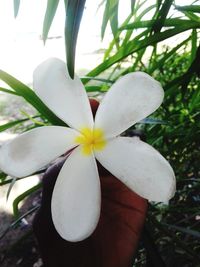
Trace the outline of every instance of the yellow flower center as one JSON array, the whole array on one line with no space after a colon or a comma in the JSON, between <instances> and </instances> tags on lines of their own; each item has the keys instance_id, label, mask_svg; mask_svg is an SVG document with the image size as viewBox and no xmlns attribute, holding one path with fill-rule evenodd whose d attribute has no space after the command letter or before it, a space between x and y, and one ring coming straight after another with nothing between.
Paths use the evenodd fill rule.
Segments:
<instances>
[{"instance_id":1,"label":"yellow flower center","mask_svg":"<svg viewBox=\"0 0 200 267\"><path fill-rule=\"evenodd\" d=\"M82 145L82 153L85 155L90 155L94 149L98 151L101 150L105 147L106 143L106 141L104 137L104 134L102 129L94 129L86 128L87 127L80 129L81 134L75 138L75 143L81 145Z\"/></svg>"}]
</instances>

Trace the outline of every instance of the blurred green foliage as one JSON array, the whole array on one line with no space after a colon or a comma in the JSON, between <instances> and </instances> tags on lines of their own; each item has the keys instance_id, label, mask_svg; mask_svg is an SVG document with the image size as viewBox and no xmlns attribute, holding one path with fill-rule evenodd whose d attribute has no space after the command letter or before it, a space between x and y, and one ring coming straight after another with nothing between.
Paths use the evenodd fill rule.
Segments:
<instances>
[{"instance_id":1,"label":"blurred green foliage","mask_svg":"<svg viewBox=\"0 0 200 267\"><path fill-rule=\"evenodd\" d=\"M109 24L114 38L105 52L103 62L82 78L88 92L94 92L101 93L107 90L114 81L124 74L135 71L145 71L161 82L165 91L164 103L153 115L151 122L139 123L135 127L145 133L147 141L160 151L170 162L175 171L177 180L177 191L175 196L168 205L150 203L146 225L138 254L134 266L170 266L193 267L198 266L200 258L199 254L200 250L200 172L199 168L200 156L200 50L199 42L200 16L200 9L199 0L186 6L176 6L174 0L140 1L142 0L131 1L130 13L122 24L118 23L119 0L103 0L100 5L104 10L101 33L102 39ZM37 97L32 90L5 72L0 71L0 78L8 84L9 88L0 88L0 90L23 98L36 109L35 116L46 124L63 124ZM80 8L79 15L74 17L70 25L76 25L76 32L73 40L66 36L66 44L70 42L68 53L71 57L68 67L73 77L76 39L85 1L78 7L75 3L70 7L73 14L76 8ZM45 18L43 35L46 40L50 26L56 12L58 1L48 1L47 9ZM0 132L30 119L32 129L39 125L28 117L0 126ZM6 183L6 176L1 173L0 177L2 185ZM19 8L20 1L15 1L15 15ZM70 12L66 4L66 15ZM15 206L15 214L19 212ZM65 33L69 35L69 28ZM148 20L145 18L148 13Z\"/></svg>"}]
</instances>

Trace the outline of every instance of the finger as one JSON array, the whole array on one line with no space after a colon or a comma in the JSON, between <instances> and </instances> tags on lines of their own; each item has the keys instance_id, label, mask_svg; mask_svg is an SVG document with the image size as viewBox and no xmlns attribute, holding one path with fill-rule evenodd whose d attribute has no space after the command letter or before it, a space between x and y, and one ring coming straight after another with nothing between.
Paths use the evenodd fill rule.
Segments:
<instances>
[{"instance_id":1,"label":"finger","mask_svg":"<svg viewBox=\"0 0 200 267\"><path fill-rule=\"evenodd\" d=\"M101 262L103 267L127 267L132 266L134 254L137 248L146 215L147 207L147 201L136 194L129 189L121 182L107 172L104 172L104 176L101 175L102 197L102 206L100 220L96 230L92 237L95 244L96 255L100 258L98 260ZM103 167L99 165L99 168L102 174L104 170Z\"/></svg>"}]
</instances>

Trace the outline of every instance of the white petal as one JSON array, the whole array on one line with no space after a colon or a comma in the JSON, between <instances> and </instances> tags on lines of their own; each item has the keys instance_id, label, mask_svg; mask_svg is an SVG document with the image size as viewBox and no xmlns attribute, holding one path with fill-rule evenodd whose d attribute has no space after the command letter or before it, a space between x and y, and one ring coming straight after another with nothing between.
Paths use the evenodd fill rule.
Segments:
<instances>
[{"instance_id":1,"label":"white petal","mask_svg":"<svg viewBox=\"0 0 200 267\"><path fill-rule=\"evenodd\" d=\"M81 152L80 147L77 147L67 159L58 176L54 189L52 199L52 216L55 227L57 231L63 239L74 242L80 241L90 236L97 226L100 214L100 182L96 162L94 156L84 156Z\"/></svg>"},{"instance_id":2,"label":"white petal","mask_svg":"<svg viewBox=\"0 0 200 267\"><path fill-rule=\"evenodd\" d=\"M69 76L66 65L63 61L55 58L52 58L47 60L38 66L34 72L33 77L33 85L35 90L38 95L47 106L59 117L69 125L69 126L78 130L83 127L93 128L93 118L88 98L86 92L82 83L79 78L75 76L73 81Z\"/></svg>"},{"instance_id":3,"label":"white petal","mask_svg":"<svg viewBox=\"0 0 200 267\"><path fill-rule=\"evenodd\" d=\"M20 135L11 141L3 145L0 149L0 169L11 176L20 177L26 176L33 173L70 149L75 147L74 140L78 133L74 130L66 127L54 126L45 126L31 130Z\"/></svg>"},{"instance_id":4,"label":"white petal","mask_svg":"<svg viewBox=\"0 0 200 267\"><path fill-rule=\"evenodd\" d=\"M110 89L100 104L95 119L95 128L103 128L107 137L113 137L118 135L127 129L135 123L141 120L155 111L161 104L163 100L164 94L163 90L159 82L155 81L152 77L145 73L139 72L135 72L126 75L119 79Z\"/></svg>"},{"instance_id":5,"label":"white petal","mask_svg":"<svg viewBox=\"0 0 200 267\"><path fill-rule=\"evenodd\" d=\"M171 167L161 154L152 147L146 143L141 141L138 137L131 138L125 137L118 137L109 141L105 149L100 152L95 153L96 157L103 166L115 176L118 178L131 189L141 196L148 199L152 201L166 201L170 199L174 194L175 190L175 178L174 173Z\"/></svg>"}]
</instances>

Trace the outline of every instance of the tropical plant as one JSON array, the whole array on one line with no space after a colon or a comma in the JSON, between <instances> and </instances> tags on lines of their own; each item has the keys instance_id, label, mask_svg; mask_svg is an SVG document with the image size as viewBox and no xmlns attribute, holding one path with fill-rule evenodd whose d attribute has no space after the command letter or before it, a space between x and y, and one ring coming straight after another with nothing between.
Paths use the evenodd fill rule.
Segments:
<instances>
[{"instance_id":1,"label":"tropical plant","mask_svg":"<svg viewBox=\"0 0 200 267\"><path fill-rule=\"evenodd\" d=\"M199 209L200 197L199 192L200 182L199 171L200 149L199 137L200 131L200 72L199 68L200 62L199 30L200 26L200 5L197 0L185 6L178 6L174 0L141 1L141 0L131 1L130 13L121 25L119 25L118 16L119 0L103 0L100 7L104 9L101 31L102 38L104 37L106 28L110 23L113 39L105 51L103 61L86 75L82 79L86 87L87 92L96 92L100 94L108 89L110 85L118 78L127 73L140 70L146 72L161 82L165 91L165 100L161 108L155 113L155 117L146 119L135 126L144 133L148 142L158 149L171 163L176 173L177 181L177 192L174 198L170 201L170 205L161 205L153 203L149 204L149 210L141 246L134 266L175 266L198 266L200 246L198 241L200 237L199 224ZM38 127L42 124L65 125L41 101L33 91L33 90L7 73L1 70L0 77L9 87L0 88L0 91L22 97L35 108L35 115L15 120L0 126L0 132L25 122L30 121L29 128ZM66 19L65 32L67 65L70 75L74 77L75 47L85 1L69 0L66 3ZM49 30L54 19L59 1L48 0L43 27L43 40L47 40ZM18 203L40 187L36 186L15 199L13 206L14 214L19 219ZM0 177L2 185L10 183L10 190L18 178L9 179L2 173ZM21 1L17 0L15 4L15 16L17 16Z\"/></svg>"}]
</instances>

